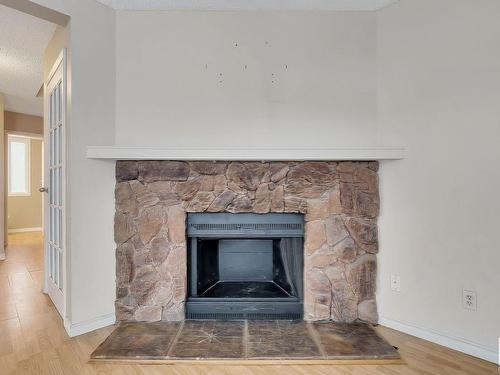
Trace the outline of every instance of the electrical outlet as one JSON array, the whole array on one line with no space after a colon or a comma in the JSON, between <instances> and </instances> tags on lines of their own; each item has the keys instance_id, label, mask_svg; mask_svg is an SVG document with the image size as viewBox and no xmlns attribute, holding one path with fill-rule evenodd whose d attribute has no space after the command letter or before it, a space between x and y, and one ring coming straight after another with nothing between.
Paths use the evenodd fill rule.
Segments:
<instances>
[{"instance_id":1,"label":"electrical outlet","mask_svg":"<svg viewBox=\"0 0 500 375\"><path fill-rule=\"evenodd\" d=\"M463 290L462 296L463 308L469 310L473 310L473 311L477 310L477 301L476 292L474 291Z\"/></svg>"},{"instance_id":2,"label":"electrical outlet","mask_svg":"<svg viewBox=\"0 0 500 375\"><path fill-rule=\"evenodd\" d=\"M393 275L395 274L391 275L391 290L394 291L399 292L401 291L400 276L398 275Z\"/></svg>"}]
</instances>

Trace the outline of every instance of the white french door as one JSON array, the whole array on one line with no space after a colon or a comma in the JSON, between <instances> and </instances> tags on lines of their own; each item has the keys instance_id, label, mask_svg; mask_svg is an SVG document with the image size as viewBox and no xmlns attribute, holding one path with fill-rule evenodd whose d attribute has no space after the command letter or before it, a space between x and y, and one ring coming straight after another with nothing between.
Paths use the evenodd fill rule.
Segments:
<instances>
[{"instance_id":1,"label":"white french door","mask_svg":"<svg viewBox=\"0 0 500 375\"><path fill-rule=\"evenodd\" d=\"M66 175L65 170L66 104L66 62L65 51L62 51L53 68L45 85L45 135L44 139L45 149L44 160L45 164L44 173L44 182L47 187L40 189L47 193L44 200L44 210L45 216L44 220L45 262L45 289L61 316L65 318L65 290L66 286L65 263L65 207L66 203L65 188L65 181Z\"/></svg>"}]
</instances>

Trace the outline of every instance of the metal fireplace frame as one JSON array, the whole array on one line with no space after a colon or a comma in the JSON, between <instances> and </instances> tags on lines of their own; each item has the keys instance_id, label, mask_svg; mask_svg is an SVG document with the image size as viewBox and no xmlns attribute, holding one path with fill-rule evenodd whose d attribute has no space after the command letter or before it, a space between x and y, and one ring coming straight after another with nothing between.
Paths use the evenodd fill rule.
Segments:
<instances>
[{"instance_id":1,"label":"metal fireplace frame","mask_svg":"<svg viewBox=\"0 0 500 375\"><path fill-rule=\"evenodd\" d=\"M302 244L300 257L303 265L304 218L303 214L277 213L258 214L254 213L188 213L187 224L188 250L189 254L188 271L188 295L186 303L186 319L221 319L226 320L249 319L303 319L303 291L300 291L300 296L265 298L234 298L202 297L198 296L198 240L255 239L271 239L275 240L290 237L302 239ZM303 267L300 277L303 279Z\"/></svg>"}]
</instances>

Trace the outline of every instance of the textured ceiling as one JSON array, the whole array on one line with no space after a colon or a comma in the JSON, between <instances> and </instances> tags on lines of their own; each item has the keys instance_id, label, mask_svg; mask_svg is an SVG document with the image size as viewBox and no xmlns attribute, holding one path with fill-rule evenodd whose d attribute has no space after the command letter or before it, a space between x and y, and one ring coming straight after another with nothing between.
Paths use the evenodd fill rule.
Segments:
<instances>
[{"instance_id":1,"label":"textured ceiling","mask_svg":"<svg viewBox=\"0 0 500 375\"><path fill-rule=\"evenodd\" d=\"M115 9L128 10L236 10L254 10L265 9L274 10L278 9L289 10L336 10L340 11L349 10L356 10L371 11L379 9L399 1L400 0L98 0L98 1Z\"/></svg>"},{"instance_id":2,"label":"textured ceiling","mask_svg":"<svg viewBox=\"0 0 500 375\"><path fill-rule=\"evenodd\" d=\"M4 6L0 5L0 92L4 92L6 110L39 115L43 114L42 98L36 98L37 93L43 82L42 55L55 30L55 25Z\"/></svg>"}]
</instances>

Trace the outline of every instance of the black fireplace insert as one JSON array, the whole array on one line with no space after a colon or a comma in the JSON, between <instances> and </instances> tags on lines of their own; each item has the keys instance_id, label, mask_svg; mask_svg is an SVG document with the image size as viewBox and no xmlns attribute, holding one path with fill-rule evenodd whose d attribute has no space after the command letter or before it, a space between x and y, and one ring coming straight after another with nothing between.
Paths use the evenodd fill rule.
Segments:
<instances>
[{"instance_id":1,"label":"black fireplace insert","mask_svg":"<svg viewBox=\"0 0 500 375\"><path fill-rule=\"evenodd\" d=\"M302 214L281 214L277 213L263 214L246 213L242 214L220 213L189 213L187 229L188 240L188 276L189 284L186 311L187 319L303 319L303 253L304 219Z\"/></svg>"}]
</instances>

